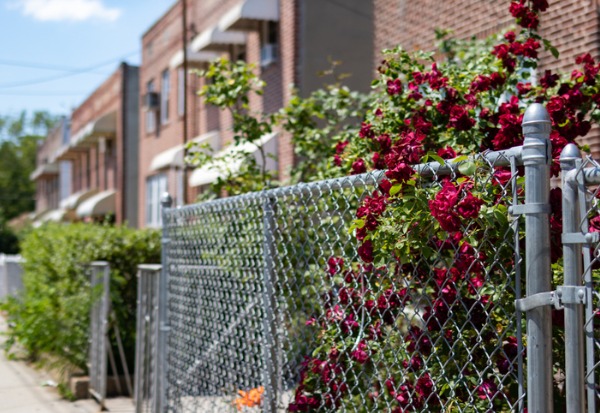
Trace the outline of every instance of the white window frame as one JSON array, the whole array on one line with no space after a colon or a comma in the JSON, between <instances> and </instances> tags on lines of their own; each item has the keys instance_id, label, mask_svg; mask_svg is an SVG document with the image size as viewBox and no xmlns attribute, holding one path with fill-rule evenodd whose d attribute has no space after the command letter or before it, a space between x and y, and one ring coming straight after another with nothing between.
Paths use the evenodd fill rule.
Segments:
<instances>
[{"instance_id":1,"label":"white window frame","mask_svg":"<svg viewBox=\"0 0 600 413\"><path fill-rule=\"evenodd\" d=\"M165 69L161 75L161 85L160 108L160 121L162 125L168 123L169 115L169 103L170 81L170 74L169 69Z\"/></svg>"},{"instance_id":2,"label":"white window frame","mask_svg":"<svg viewBox=\"0 0 600 413\"><path fill-rule=\"evenodd\" d=\"M184 79L185 72L183 67L178 68L178 116L184 116L185 106L185 77Z\"/></svg>"},{"instance_id":3,"label":"white window frame","mask_svg":"<svg viewBox=\"0 0 600 413\"><path fill-rule=\"evenodd\" d=\"M167 175L163 173L148 177L146 180L146 225L149 227L161 227L162 223L161 204L160 205L161 195L168 191L167 179Z\"/></svg>"}]
</instances>

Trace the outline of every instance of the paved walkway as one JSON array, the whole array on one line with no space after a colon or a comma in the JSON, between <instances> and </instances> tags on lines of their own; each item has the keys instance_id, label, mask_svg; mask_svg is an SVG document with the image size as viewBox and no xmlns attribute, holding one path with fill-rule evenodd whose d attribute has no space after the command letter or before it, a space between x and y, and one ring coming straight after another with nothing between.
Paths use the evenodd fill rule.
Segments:
<instances>
[{"instance_id":1,"label":"paved walkway","mask_svg":"<svg viewBox=\"0 0 600 413\"><path fill-rule=\"evenodd\" d=\"M61 398L56 388L42 386L51 378L42 372L34 369L22 361L13 361L6 358L4 350L0 348L0 412L5 413L95 413L100 410L94 400L82 400L74 402L70 402ZM124 398L108 399L107 407L110 412L128 413L133 412L134 408L131 399ZM0 316L0 345L4 343L5 339L4 333L7 327L5 319Z\"/></svg>"}]
</instances>

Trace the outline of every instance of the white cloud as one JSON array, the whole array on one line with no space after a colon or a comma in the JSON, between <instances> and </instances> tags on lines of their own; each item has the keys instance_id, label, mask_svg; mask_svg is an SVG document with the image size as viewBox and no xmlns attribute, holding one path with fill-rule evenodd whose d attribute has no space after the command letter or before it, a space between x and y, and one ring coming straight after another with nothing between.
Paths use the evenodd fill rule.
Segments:
<instances>
[{"instance_id":1,"label":"white cloud","mask_svg":"<svg viewBox=\"0 0 600 413\"><path fill-rule=\"evenodd\" d=\"M97 19L109 21L114 21L119 18L121 14L121 10L117 8L109 8L102 3L103 0L19 0L12 6L21 10L24 15L40 21L83 21L93 19Z\"/></svg>"}]
</instances>

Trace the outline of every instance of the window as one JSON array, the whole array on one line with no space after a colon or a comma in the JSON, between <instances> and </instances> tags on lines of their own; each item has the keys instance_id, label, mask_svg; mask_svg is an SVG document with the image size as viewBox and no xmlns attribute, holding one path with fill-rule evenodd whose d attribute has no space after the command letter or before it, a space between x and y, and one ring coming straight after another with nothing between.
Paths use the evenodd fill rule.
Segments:
<instances>
[{"instance_id":1,"label":"window","mask_svg":"<svg viewBox=\"0 0 600 413\"><path fill-rule=\"evenodd\" d=\"M183 117L185 109L185 77L184 68L179 68L178 73L178 115Z\"/></svg>"},{"instance_id":2,"label":"window","mask_svg":"<svg viewBox=\"0 0 600 413\"><path fill-rule=\"evenodd\" d=\"M146 223L148 227L158 227L162 225L162 219L160 199L163 193L167 191L167 178L165 174L157 174L146 179Z\"/></svg>"},{"instance_id":3,"label":"window","mask_svg":"<svg viewBox=\"0 0 600 413\"><path fill-rule=\"evenodd\" d=\"M160 101L160 118L161 124L165 124L168 122L169 114L169 89L170 91L169 85L170 77L169 70L167 69L162 72L161 92Z\"/></svg>"},{"instance_id":4,"label":"window","mask_svg":"<svg viewBox=\"0 0 600 413\"><path fill-rule=\"evenodd\" d=\"M261 66L266 66L276 61L278 56L278 23L273 21L267 21L262 23L260 36L261 46Z\"/></svg>"},{"instance_id":5,"label":"window","mask_svg":"<svg viewBox=\"0 0 600 413\"><path fill-rule=\"evenodd\" d=\"M146 113L146 133L152 133L156 131L156 111L152 108L148 106ZM155 91L154 80L151 80L147 82L146 90L147 92L146 96L148 96Z\"/></svg>"}]
</instances>

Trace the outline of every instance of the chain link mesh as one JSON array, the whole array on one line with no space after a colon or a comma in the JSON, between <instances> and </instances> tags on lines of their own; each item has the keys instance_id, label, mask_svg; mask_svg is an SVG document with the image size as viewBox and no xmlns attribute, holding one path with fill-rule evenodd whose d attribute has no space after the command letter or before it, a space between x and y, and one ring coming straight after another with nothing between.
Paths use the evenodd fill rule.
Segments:
<instances>
[{"instance_id":1,"label":"chain link mesh","mask_svg":"<svg viewBox=\"0 0 600 413\"><path fill-rule=\"evenodd\" d=\"M486 191L485 213L499 222L498 227L482 227L482 221L474 219L462 225L459 234L476 230L481 239L468 249L457 235L457 241L431 239L429 251L402 259L390 252L388 260L375 266L362 264L358 256L359 244L351 229L360 203L376 191L383 174L377 173L300 185L166 210L165 232L170 240L167 256L169 283L169 335L167 403L170 412L282 411L286 410L368 412L391 411L456 411L461 412L516 411L524 397L519 315L514 311L514 299L520 296L518 241L517 219L510 219L506 211L518 197L520 184L514 159L494 158L494 165L482 155L476 160L478 185ZM438 188L447 180L460 186L465 180L451 168L446 176L438 176L438 167L420 166L418 187ZM307 376L312 374L329 387L318 394L306 394ZM326 356L321 358L325 344L333 340L336 344ZM462 268L463 277L452 279L453 268ZM368 355L369 362L357 363L362 351Z\"/></svg>"},{"instance_id":2,"label":"chain link mesh","mask_svg":"<svg viewBox=\"0 0 600 413\"><path fill-rule=\"evenodd\" d=\"M600 243L583 244L584 268L580 285L586 285L590 292L584 314L584 327L586 338L586 374L585 378L587 394L587 402L589 411L596 411L600 406L600 282ZM579 181L586 184L580 186L580 198L585 200L581 205L581 214L580 230L582 234L600 232L600 187L596 184L586 182L583 171L600 171L600 163L590 157L586 157L580 166L578 172Z\"/></svg>"}]
</instances>

